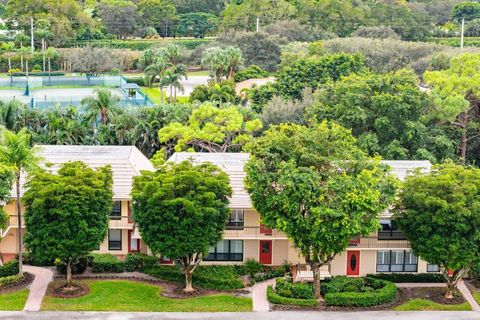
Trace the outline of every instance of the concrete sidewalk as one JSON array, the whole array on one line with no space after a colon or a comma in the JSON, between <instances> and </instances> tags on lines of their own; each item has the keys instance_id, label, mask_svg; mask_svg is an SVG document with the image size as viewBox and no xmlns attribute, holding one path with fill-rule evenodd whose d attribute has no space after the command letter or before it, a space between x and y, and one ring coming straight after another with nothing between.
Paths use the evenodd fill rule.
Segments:
<instances>
[{"instance_id":1,"label":"concrete sidewalk","mask_svg":"<svg viewBox=\"0 0 480 320\"><path fill-rule=\"evenodd\" d=\"M36 267L27 265L23 265L23 271L28 272L35 275L35 279L31 284L29 289L30 289L29 295L27 299L26 303L24 307L24 311L36 311L40 310L41 305L47 289L48 285L52 280L53 276L53 272L47 268Z\"/></svg>"},{"instance_id":2,"label":"concrete sidewalk","mask_svg":"<svg viewBox=\"0 0 480 320\"><path fill-rule=\"evenodd\" d=\"M258 283L255 284L252 288L253 311L258 312L266 312L270 310L270 306L266 294L267 287L270 285L274 285L275 283L275 279L272 279Z\"/></svg>"},{"instance_id":3,"label":"concrete sidewalk","mask_svg":"<svg viewBox=\"0 0 480 320\"><path fill-rule=\"evenodd\" d=\"M372 312L262 312L240 313L132 313L110 312L0 312L0 319L11 320L49 320L53 319L86 320L258 320L262 319L269 320L350 320L391 320L389 319L399 320L480 320L480 312L465 311L461 312L434 311L414 312L404 312L374 311Z\"/></svg>"}]
</instances>

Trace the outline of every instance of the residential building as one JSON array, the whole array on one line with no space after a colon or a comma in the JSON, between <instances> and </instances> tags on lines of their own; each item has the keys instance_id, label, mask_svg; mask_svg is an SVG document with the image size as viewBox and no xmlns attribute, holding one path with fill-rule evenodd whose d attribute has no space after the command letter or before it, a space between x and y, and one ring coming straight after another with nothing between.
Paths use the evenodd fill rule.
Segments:
<instances>
[{"instance_id":1,"label":"residential building","mask_svg":"<svg viewBox=\"0 0 480 320\"><path fill-rule=\"evenodd\" d=\"M147 248L141 240L138 231L134 231L134 226L131 217L130 202L133 177L139 175L142 170L154 170L153 165L135 146L74 146L52 145L39 145L39 155L42 159L41 166L49 165L49 170L56 171L64 163L71 161L82 161L92 168L96 168L107 165L111 166L113 177L113 197L114 205L110 215L109 228L104 241L95 253L110 253L122 257L131 252L147 252ZM5 208L10 217L6 228L0 231L1 240L0 245L0 250L5 262L15 257L18 251L17 238L18 226L15 201L11 201ZM25 176L21 178L22 185L21 196L24 192L23 185ZM16 191L12 190L12 198L16 198Z\"/></svg>"},{"instance_id":2,"label":"residential building","mask_svg":"<svg viewBox=\"0 0 480 320\"><path fill-rule=\"evenodd\" d=\"M180 152L173 155L168 161L179 162L189 159L195 163L210 162L220 167L229 176L233 193L230 201L231 215L226 227L223 240L214 247L210 249L209 254L204 260L206 264L225 264L240 263L252 258L264 264L275 266L287 261L295 265L305 265L305 261L293 246L284 233L263 226L259 215L253 207L249 196L244 187L244 166L250 156L245 153L196 153ZM408 242L404 236L396 227L390 212L386 211L380 215L382 229L368 237L352 239L346 251L335 257L327 271L332 275L339 275L362 276L370 273L385 272L438 272L438 267L421 260L412 253ZM403 180L409 172L417 168L429 170L432 165L427 161L381 161L391 167L394 175Z\"/></svg>"}]
</instances>

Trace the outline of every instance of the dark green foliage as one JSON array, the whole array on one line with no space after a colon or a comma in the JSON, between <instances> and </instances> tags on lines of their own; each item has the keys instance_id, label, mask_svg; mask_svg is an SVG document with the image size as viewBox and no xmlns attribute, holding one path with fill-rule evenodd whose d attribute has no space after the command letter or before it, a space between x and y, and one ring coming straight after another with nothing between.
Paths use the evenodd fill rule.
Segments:
<instances>
[{"instance_id":1,"label":"dark green foliage","mask_svg":"<svg viewBox=\"0 0 480 320\"><path fill-rule=\"evenodd\" d=\"M108 217L113 206L112 197L112 174L109 166L94 170L81 162L68 162L61 166L56 175L44 170L36 172L27 183L27 190L23 198L26 207L25 220L27 231L25 238L25 244L34 258L43 260L48 259L60 259L63 263L73 262L80 257L96 249L103 242L108 226Z\"/></svg>"},{"instance_id":2,"label":"dark green foliage","mask_svg":"<svg viewBox=\"0 0 480 320\"><path fill-rule=\"evenodd\" d=\"M244 288L242 281L238 278L237 269L235 266L198 266L193 275L193 284L196 286L207 289L222 290L234 290ZM169 281L181 282L185 282L185 277L183 274L181 269L175 266L156 266L154 267L145 268L141 271L157 278Z\"/></svg>"},{"instance_id":3,"label":"dark green foliage","mask_svg":"<svg viewBox=\"0 0 480 320\"><path fill-rule=\"evenodd\" d=\"M256 260L254 259L249 258L251 259L247 259L247 260L244 265L245 265L246 272L251 276L249 277L254 277L255 275L256 274L263 270L263 265Z\"/></svg>"},{"instance_id":4,"label":"dark green foliage","mask_svg":"<svg viewBox=\"0 0 480 320\"><path fill-rule=\"evenodd\" d=\"M92 254L92 271L95 273L120 273L124 271L125 267L124 263L117 257L111 254Z\"/></svg>"},{"instance_id":5,"label":"dark green foliage","mask_svg":"<svg viewBox=\"0 0 480 320\"><path fill-rule=\"evenodd\" d=\"M465 1L467 2L460 3L455 6L452 11L452 18L458 22L462 20L463 17L466 21L476 20L474 19L480 19L480 3L471 1Z\"/></svg>"},{"instance_id":6,"label":"dark green foliage","mask_svg":"<svg viewBox=\"0 0 480 320\"><path fill-rule=\"evenodd\" d=\"M361 291L361 288L365 287L365 282L364 278L351 278L344 276L338 276L332 278L329 280L322 283L321 291L322 295L329 293L347 292L356 291Z\"/></svg>"},{"instance_id":7,"label":"dark green foliage","mask_svg":"<svg viewBox=\"0 0 480 320\"><path fill-rule=\"evenodd\" d=\"M302 89L306 88L316 89L321 85L330 81L336 81L343 77L353 73L357 73L364 70L364 58L359 54L352 55L340 53L341 54L326 55L318 58L302 59L294 62L285 67L278 73L277 78L276 87L280 93L286 97L297 99L301 98Z\"/></svg>"},{"instance_id":8,"label":"dark green foliage","mask_svg":"<svg viewBox=\"0 0 480 320\"><path fill-rule=\"evenodd\" d=\"M256 113L261 113L263 108L267 102L271 100L278 92L278 91L275 85L271 83L257 87L250 89L249 94L250 99L252 103L252 108Z\"/></svg>"},{"instance_id":9,"label":"dark green foliage","mask_svg":"<svg viewBox=\"0 0 480 320\"><path fill-rule=\"evenodd\" d=\"M128 253L124 261L125 269L125 270L130 272L135 271L137 271L150 268L155 266L159 263L159 259L156 257L138 253Z\"/></svg>"},{"instance_id":10,"label":"dark green foliage","mask_svg":"<svg viewBox=\"0 0 480 320\"><path fill-rule=\"evenodd\" d=\"M300 306L309 307L317 306L319 302L315 299L300 299L290 298L282 296L275 292L275 291L272 286L268 286L267 291L267 297L268 301L274 304L291 305L296 305Z\"/></svg>"},{"instance_id":11,"label":"dark green foliage","mask_svg":"<svg viewBox=\"0 0 480 320\"><path fill-rule=\"evenodd\" d=\"M388 281L396 283L440 283L445 282L443 275L439 273L380 273L376 274L368 274L366 277L379 279Z\"/></svg>"},{"instance_id":12,"label":"dark green foliage","mask_svg":"<svg viewBox=\"0 0 480 320\"><path fill-rule=\"evenodd\" d=\"M330 292L325 294L325 303L330 306L353 307L366 307L378 305L391 302L396 298L397 288L393 283L387 281L365 278L365 285L374 289L373 291L364 289L364 292L358 291Z\"/></svg>"},{"instance_id":13,"label":"dark green foliage","mask_svg":"<svg viewBox=\"0 0 480 320\"><path fill-rule=\"evenodd\" d=\"M20 283L23 279L24 277L25 276L16 274L17 275L13 275L0 278L0 288L8 286L17 285L15 284Z\"/></svg>"},{"instance_id":14,"label":"dark green foliage","mask_svg":"<svg viewBox=\"0 0 480 320\"><path fill-rule=\"evenodd\" d=\"M204 38L206 34L211 34L216 31L218 23L218 18L214 15L209 13L201 12L194 13L188 13L179 15L180 20L177 27L176 31L177 35L197 38Z\"/></svg>"},{"instance_id":15,"label":"dark green foliage","mask_svg":"<svg viewBox=\"0 0 480 320\"><path fill-rule=\"evenodd\" d=\"M292 279L276 278L276 285L275 290L277 294L281 296L286 298L303 299L314 299L313 289L313 285L306 283L292 283Z\"/></svg>"},{"instance_id":16,"label":"dark green foliage","mask_svg":"<svg viewBox=\"0 0 480 320\"><path fill-rule=\"evenodd\" d=\"M134 83L140 86L146 86L145 81L145 79L141 77L127 77L125 78L128 83Z\"/></svg>"},{"instance_id":17,"label":"dark green foliage","mask_svg":"<svg viewBox=\"0 0 480 320\"><path fill-rule=\"evenodd\" d=\"M12 260L2 265L4 266L0 266L0 278L10 276L16 275L18 272L18 260Z\"/></svg>"},{"instance_id":18,"label":"dark green foliage","mask_svg":"<svg viewBox=\"0 0 480 320\"><path fill-rule=\"evenodd\" d=\"M80 257L77 261L72 264L72 274L82 274L86 270L87 264L87 257ZM66 273L66 265L64 264L58 264L56 267L58 273L65 275Z\"/></svg>"},{"instance_id":19,"label":"dark green foliage","mask_svg":"<svg viewBox=\"0 0 480 320\"><path fill-rule=\"evenodd\" d=\"M235 82L240 82L245 80L259 78L263 78L268 76L268 71L259 66L255 65L251 65L246 68L235 73L234 78Z\"/></svg>"}]
</instances>

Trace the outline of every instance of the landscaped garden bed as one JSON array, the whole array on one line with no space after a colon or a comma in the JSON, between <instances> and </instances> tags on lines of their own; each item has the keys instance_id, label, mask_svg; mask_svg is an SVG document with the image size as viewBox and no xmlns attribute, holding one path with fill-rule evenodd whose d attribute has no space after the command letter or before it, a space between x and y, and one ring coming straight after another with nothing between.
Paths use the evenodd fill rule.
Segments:
<instances>
[{"instance_id":1,"label":"landscaped garden bed","mask_svg":"<svg viewBox=\"0 0 480 320\"><path fill-rule=\"evenodd\" d=\"M54 297L50 294L50 288L42 304L42 310L81 311L142 311L146 312L187 311L205 312L236 311L251 311L252 307L252 302L250 298L242 297L231 294L207 292L201 296L179 299L168 298L163 296L163 292L167 292L171 290L175 290L173 286L169 287L164 284L151 284L122 280L83 280L79 283L89 288L89 293L80 297L67 299ZM51 284L50 287L55 287L55 284Z\"/></svg>"},{"instance_id":2,"label":"landscaped garden bed","mask_svg":"<svg viewBox=\"0 0 480 320\"><path fill-rule=\"evenodd\" d=\"M445 299L445 288L441 287L410 287L408 288L402 288L398 290L403 291L407 301L404 303L394 308L394 310L401 311L430 311L434 310L441 311L467 311L472 309L468 303L460 292L454 290L453 299Z\"/></svg>"}]
</instances>

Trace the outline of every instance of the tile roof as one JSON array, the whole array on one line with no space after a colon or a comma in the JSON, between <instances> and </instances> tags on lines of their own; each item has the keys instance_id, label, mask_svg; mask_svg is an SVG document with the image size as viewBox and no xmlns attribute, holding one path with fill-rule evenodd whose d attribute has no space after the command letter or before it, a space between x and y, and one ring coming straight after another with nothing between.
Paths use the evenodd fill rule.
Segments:
<instances>
[{"instance_id":1,"label":"tile roof","mask_svg":"<svg viewBox=\"0 0 480 320\"><path fill-rule=\"evenodd\" d=\"M149 160L134 146L102 146L48 145L39 145L39 155L42 159L41 164L50 163L52 164L51 170L55 172L61 164L71 161L82 161L90 167L96 168L110 164L113 174L113 187L114 199L130 199L130 195L133 177L139 175L141 170L154 170L153 166ZM13 189L11 197L15 197L16 193ZM22 179L22 187L24 180L24 176ZM23 195L23 187L21 193Z\"/></svg>"},{"instance_id":2,"label":"tile roof","mask_svg":"<svg viewBox=\"0 0 480 320\"><path fill-rule=\"evenodd\" d=\"M229 176L233 193L230 202L230 208L253 208L249 195L245 190L243 181L246 175L243 168L249 157L249 153L206 153L184 152L177 152L171 156L169 160L177 163L189 159L195 163L209 162L218 166ZM431 165L430 161L386 160L381 162L388 165L392 168L392 173L402 180L407 176L410 171L420 167L430 171Z\"/></svg>"}]
</instances>

